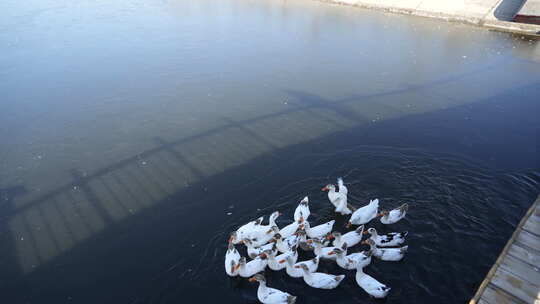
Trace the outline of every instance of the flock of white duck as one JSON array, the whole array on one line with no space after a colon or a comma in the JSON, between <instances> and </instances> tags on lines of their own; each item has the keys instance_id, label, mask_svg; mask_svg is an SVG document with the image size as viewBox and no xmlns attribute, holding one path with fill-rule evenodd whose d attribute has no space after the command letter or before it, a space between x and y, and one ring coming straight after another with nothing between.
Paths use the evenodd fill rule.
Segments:
<instances>
[{"instance_id":1,"label":"flock of white duck","mask_svg":"<svg viewBox=\"0 0 540 304\"><path fill-rule=\"evenodd\" d=\"M396 232L380 235L373 227L364 231L364 225L379 216L381 224L393 224L405 217L408 207L407 203L391 211L378 211L379 199L371 200L369 204L354 211L347 201L348 190L341 178L338 178L338 192L335 185L327 185L321 190L328 191L328 198L335 208L335 212L344 215L351 214L347 227L359 225L357 229L346 233L332 232L335 220L314 227L308 221L310 213L308 196L302 199L294 213L294 222L282 228L277 227L275 220L282 214L277 211L271 214L268 225L263 225L263 216L244 225L231 234L225 258L225 271L230 276L240 276L259 283L257 295L259 301L266 304L295 303L296 297L284 292L267 286L265 278L261 273L267 268L277 271L285 269L287 274L294 278L303 278L306 284L314 288L327 289L335 289L343 280L346 275L332 275L317 271L321 259L335 261L338 266L347 270L356 270L356 282L365 292L376 298L385 298L391 288L362 271L371 263L372 256L384 261L400 261L406 253L408 246L399 247L404 243L407 232ZM305 251L313 251L315 256L312 260L297 261L299 248ZM353 253L348 252L348 248L360 244L370 245L370 250ZM248 262L246 257L242 257L234 246L241 243L246 246L248 255L252 260ZM364 233L370 235L366 240L362 241Z\"/></svg>"}]
</instances>

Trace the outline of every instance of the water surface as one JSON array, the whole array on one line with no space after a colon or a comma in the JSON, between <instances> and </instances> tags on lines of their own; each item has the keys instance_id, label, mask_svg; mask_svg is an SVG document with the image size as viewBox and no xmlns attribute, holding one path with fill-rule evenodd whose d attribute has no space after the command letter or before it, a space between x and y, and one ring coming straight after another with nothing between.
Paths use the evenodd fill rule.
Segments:
<instances>
[{"instance_id":1,"label":"water surface","mask_svg":"<svg viewBox=\"0 0 540 304\"><path fill-rule=\"evenodd\" d=\"M340 231L345 218L335 217L320 187L342 175L349 186L352 205L360 206L376 196L387 209L408 201L412 210L406 219L391 227L369 224L386 231L408 230L410 251L401 263L374 262L367 271L393 288L387 303L457 303L469 300L523 214L539 192L540 170L538 155L540 76L540 49L536 40L469 26L308 1L235 0L139 1L96 2L38 1L21 3L12 0L1 3L0 39L2 43L0 129L0 291L8 303L170 303L187 302L256 303L256 286L241 279L229 279L222 270L227 234L242 223L278 209L285 214L278 223L287 224L299 198L310 194L314 223L337 218ZM281 273L267 273L269 284L299 296L299 303L368 303L373 301L355 285L353 271L338 290L315 291ZM320 268L331 273L345 273L329 262Z\"/></svg>"}]
</instances>

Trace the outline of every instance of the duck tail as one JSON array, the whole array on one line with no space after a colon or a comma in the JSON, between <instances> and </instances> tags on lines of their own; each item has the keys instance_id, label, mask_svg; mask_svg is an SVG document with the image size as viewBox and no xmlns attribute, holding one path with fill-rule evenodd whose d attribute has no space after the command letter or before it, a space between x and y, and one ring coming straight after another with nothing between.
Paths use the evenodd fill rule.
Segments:
<instances>
[{"instance_id":1,"label":"duck tail","mask_svg":"<svg viewBox=\"0 0 540 304\"><path fill-rule=\"evenodd\" d=\"M334 277L337 282L341 282L345 277L345 275L338 275Z\"/></svg>"},{"instance_id":2,"label":"duck tail","mask_svg":"<svg viewBox=\"0 0 540 304\"><path fill-rule=\"evenodd\" d=\"M402 237L406 237L408 235L408 231L406 231L402 233Z\"/></svg>"},{"instance_id":3,"label":"duck tail","mask_svg":"<svg viewBox=\"0 0 540 304\"><path fill-rule=\"evenodd\" d=\"M400 248L400 253L402 253L402 254L407 252L408 248L408 244L407 246L404 246Z\"/></svg>"},{"instance_id":4,"label":"duck tail","mask_svg":"<svg viewBox=\"0 0 540 304\"><path fill-rule=\"evenodd\" d=\"M295 296L291 296L290 294L287 298L287 304L294 304L296 301L297 297Z\"/></svg>"}]
</instances>

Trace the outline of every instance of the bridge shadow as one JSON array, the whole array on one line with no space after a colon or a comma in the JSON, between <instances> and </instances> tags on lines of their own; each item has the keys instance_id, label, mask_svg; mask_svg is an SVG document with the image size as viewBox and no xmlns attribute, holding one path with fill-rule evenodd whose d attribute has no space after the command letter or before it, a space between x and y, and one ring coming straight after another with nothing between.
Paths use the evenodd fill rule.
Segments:
<instances>
[{"instance_id":1,"label":"bridge shadow","mask_svg":"<svg viewBox=\"0 0 540 304\"><path fill-rule=\"evenodd\" d=\"M5 201L0 204L2 260L10 267L2 276L2 284L8 289L18 290L28 280L49 286L54 290L59 282L49 282L49 276L66 278L60 281L67 286L88 290L100 285L98 277L108 282L125 279L126 274L144 273L143 269L154 269L150 256L166 253L171 256L196 254L196 249L182 248L169 249L170 240L180 243L189 241L193 235L205 229L202 220L212 223L222 221L222 213L208 212L209 208L218 206L224 201L234 201L238 194L232 185L241 184L248 178L259 175L273 163L277 154L286 157L304 149L302 144L335 140L334 135L344 132L351 134L365 129L390 130L366 125L373 121L373 113L362 111L364 105L377 106L379 110L395 111L401 104L388 102L381 105L381 98L390 96L395 101L404 93L422 94L427 99L434 93L429 90L435 86L452 82L474 74L469 72L435 80L431 82L372 94L350 96L334 101L311 93L294 90L286 90L291 99L290 108L252 118L237 120L225 117L221 126L173 141L155 136L155 147L89 173L75 168L70 170L72 181L37 198L15 205L14 199L23 199L26 191L23 185L0 190L0 195ZM425 120L427 114L401 113L421 120ZM399 128L406 117L387 121ZM97 265L92 260L103 260L102 269L91 269ZM453 105L456 100L438 95ZM144 231L151 224L153 231ZM68 280L73 277L77 278L75 283ZM107 266L116 271L107 272ZM531 89L538 90L538 84ZM126 255L126 247L131 253Z\"/></svg>"}]
</instances>

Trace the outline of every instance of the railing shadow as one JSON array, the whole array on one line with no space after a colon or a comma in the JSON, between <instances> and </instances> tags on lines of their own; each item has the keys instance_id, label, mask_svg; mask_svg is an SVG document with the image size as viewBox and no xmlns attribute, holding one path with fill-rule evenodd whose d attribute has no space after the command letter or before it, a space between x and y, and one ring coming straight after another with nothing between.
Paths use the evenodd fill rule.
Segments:
<instances>
[{"instance_id":1,"label":"railing shadow","mask_svg":"<svg viewBox=\"0 0 540 304\"><path fill-rule=\"evenodd\" d=\"M329 100L315 94L294 90L285 90L292 99L291 103L286 109L248 119L234 120L224 116L222 125L199 133L172 141L156 136L154 140L157 146L87 174L77 168L70 169L72 181L41 196L15 205L12 198L25 194L24 186L1 190L2 195L9 198L0 207L4 236L3 245L10 253L11 265L18 265L20 273L25 274L50 261L59 255L72 249L92 237L137 213L154 206L193 184L201 182L218 173L285 146L296 144L367 122L370 118L359 112L354 105L366 102L375 102L380 97L419 91L450 82L493 68L488 66L456 75L445 76L419 85L409 85L391 90L371 94L355 95L336 100ZM274 127L283 117L293 121L301 114L317 119L306 120L308 124L303 128L282 126ZM325 126L319 131L312 131L321 124ZM205 152L203 156L193 152ZM206 191L203 186L199 191Z\"/></svg>"}]
</instances>

